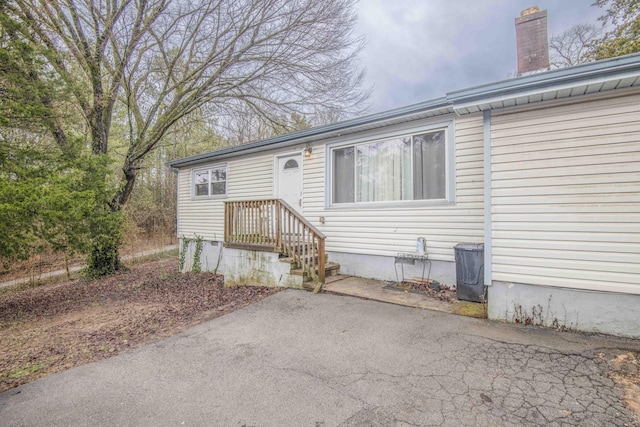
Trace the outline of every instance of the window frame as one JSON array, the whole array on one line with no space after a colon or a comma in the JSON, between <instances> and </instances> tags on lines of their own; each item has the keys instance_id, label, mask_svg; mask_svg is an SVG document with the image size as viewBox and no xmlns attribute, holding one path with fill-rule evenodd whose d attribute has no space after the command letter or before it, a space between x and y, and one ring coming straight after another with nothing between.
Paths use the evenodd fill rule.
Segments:
<instances>
[{"instance_id":1,"label":"window frame","mask_svg":"<svg viewBox=\"0 0 640 427\"><path fill-rule=\"evenodd\" d=\"M454 124L453 119L443 122L437 122L415 127L391 130L383 133L370 134L359 138L355 138L327 144L325 161L326 163L325 208L338 209L379 208L401 206L419 206L448 205L455 204L455 169ZM437 131L444 131L445 145L445 199L425 199L359 202L334 203L333 186L334 182L334 150L343 149L349 147L356 149L357 146L371 144L401 138L414 136ZM413 160L411 165L413 177ZM353 192L357 192L356 187Z\"/></svg>"},{"instance_id":2,"label":"window frame","mask_svg":"<svg viewBox=\"0 0 640 427\"><path fill-rule=\"evenodd\" d=\"M220 163L218 164L210 165L203 167L193 168L191 172L191 196L192 200L200 200L217 199L226 198L228 195L228 163ZM212 172L218 169L225 169L225 190L224 194L211 194ZM208 172L208 181L207 185L208 195L196 195L196 175L204 172ZM219 183L223 181L215 181Z\"/></svg>"}]
</instances>

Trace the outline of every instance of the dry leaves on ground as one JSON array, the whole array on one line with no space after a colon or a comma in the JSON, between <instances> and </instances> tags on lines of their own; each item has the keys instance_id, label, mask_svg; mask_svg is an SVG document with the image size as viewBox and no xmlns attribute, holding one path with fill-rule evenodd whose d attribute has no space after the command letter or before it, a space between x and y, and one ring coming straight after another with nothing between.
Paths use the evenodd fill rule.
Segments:
<instances>
[{"instance_id":1,"label":"dry leaves on ground","mask_svg":"<svg viewBox=\"0 0 640 427\"><path fill-rule=\"evenodd\" d=\"M222 276L211 273L179 273L177 260L169 259L137 266L126 272L96 280L75 280L20 289L3 289L0 296L0 392L60 370L105 358L123 351L173 335L191 326L246 306L277 291L261 287L224 288Z\"/></svg>"},{"instance_id":2,"label":"dry leaves on ground","mask_svg":"<svg viewBox=\"0 0 640 427\"><path fill-rule=\"evenodd\" d=\"M411 290L420 292L427 297L450 303L457 301L457 296L455 288L437 283L437 291L431 287L433 281L407 280L400 283L391 283L391 286L400 290L408 291Z\"/></svg>"}]
</instances>

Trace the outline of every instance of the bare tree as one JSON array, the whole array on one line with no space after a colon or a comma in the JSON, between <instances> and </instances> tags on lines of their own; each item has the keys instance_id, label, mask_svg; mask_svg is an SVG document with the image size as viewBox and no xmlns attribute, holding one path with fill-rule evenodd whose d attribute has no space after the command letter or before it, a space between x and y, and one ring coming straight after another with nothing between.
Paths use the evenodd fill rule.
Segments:
<instances>
[{"instance_id":1,"label":"bare tree","mask_svg":"<svg viewBox=\"0 0 640 427\"><path fill-rule=\"evenodd\" d=\"M222 116L240 107L249 109L263 120L276 122L294 112L306 113L318 106L345 111L361 110L368 94L361 87L363 73L356 68L354 59L362 46L362 40L352 34L356 18L353 7L355 0L100 0L65 0L57 2L45 0L19 0L10 3L12 13L26 28L25 35L37 44L46 46L48 62L69 86L74 89L75 101L89 128L92 151L96 154L107 152L111 127L116 103L121 102L126 109L128 149L122 165L122 185L110 204L115 211L126 204L133 188L141 160L154 149L174 123L203 106Z\"/></svg>"},{"instance_id":2,"label":"bare tree","mask_svg":"<svg viewBox=\"0 0 640 427\"><path fill-rule=\"evenodd\" d=\"M48 64L73 93L73 103L84 119L92 154L99 155L109 152L110 131L119 107L125 110L123 123L126 127L126 152L122 157L120 183L109 204L110 211L119 212L128 202L143 160L160 143L171 128L182 119L203 108L221 117L243 108L274 124L296 112L304 115L320 107L355 113L363 109L368 93L361 88L363 75L354 61L364 42L353 34L356 17L352 0L9 0L4 2L13 19L20 23L23 36L34 44L43 47ZM106 261L118 267L117 244L113 246L113 258ZM60 141L67 139L61 134L78 130L70 126L61 130Z\"/></svg>"},{"instance_id":3,"label":"bare tree","mask_svg":"<svg viewBox=\"0 0 640 427\"><path fill-rule=\"evenodd\" d=\"M311 124L306 115L294 112L278 117L270 117L266 118L258 114L249 108L242 110L235 111L231 114L222 116L218 115L216 118L216 128L223 141L223 145L230 146L235 146L245 144L249 142L265 139L285 134L286 133L310 128ZM316 118L316 125L326 124L327 123L318 121L323 118L316 113L308 113Z\"/></svg>"},{"instance_id":4,"label":"bare tree","mask_svg":"<svg viewBox=\"0 0 640 427\"><path fill-rule=\"evenodd\" d=\"M551 68L563 68L593 61L595 58L593 52L594 43L601 37L602 30L593 24L579 24L573 26L561 34L552 36L549 41L550 59Z\"/></svg>"}]
</instances>

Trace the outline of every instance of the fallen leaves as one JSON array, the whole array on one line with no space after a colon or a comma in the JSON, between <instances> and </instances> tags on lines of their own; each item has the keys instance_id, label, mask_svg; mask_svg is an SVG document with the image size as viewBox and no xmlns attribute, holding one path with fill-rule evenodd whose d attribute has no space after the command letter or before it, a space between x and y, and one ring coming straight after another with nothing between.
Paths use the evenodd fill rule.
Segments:
<instances>
[{"instance_id":1,"label":"fallen leaves","mask_svg":"<svg viewBox=\"0 0 640 427\"><path fill-rule=\"evenodd\" d=\"M277 291L273 289L260 287L224 288L222 276L211 273L179 273L177 260L170 259L137 266L128 271L104 278L91 280L77 280L3 292L0 297L0 392L54 372L114 355L120 352L173 335L191 326L246 306Z\"/></svg>"}]
</instances>

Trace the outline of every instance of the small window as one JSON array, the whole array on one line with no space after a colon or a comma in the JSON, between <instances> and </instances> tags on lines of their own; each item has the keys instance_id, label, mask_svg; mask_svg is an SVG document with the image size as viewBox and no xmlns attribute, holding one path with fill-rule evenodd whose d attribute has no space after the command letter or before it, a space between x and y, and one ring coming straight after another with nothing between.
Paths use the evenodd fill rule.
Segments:
<instances>
[{"instance_id":1,"label":"small window","mask_svg":"<svg viewBox=\"0 0 640 427\"><path fill-rule=\"evenodd\" d=\"M195 171L193 175L193 183L194 181L193 193L195 197L202 197L221 196L226 195L226 175L227 173L226 166L216 166L211 168Z\"/></svg>"},{"instance_id":2,"label":"small window","mask_svg":"<svg viewBox=\"0 0 640 427\"><path fill-rule=\"evenodd\" d=\"M284 170L298 168L298 163L296 160L292 159L291 159L287 161L284 166Z\"/></svg>"}]
</instances>

